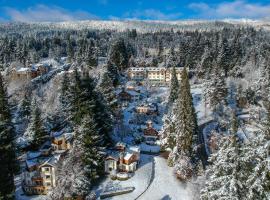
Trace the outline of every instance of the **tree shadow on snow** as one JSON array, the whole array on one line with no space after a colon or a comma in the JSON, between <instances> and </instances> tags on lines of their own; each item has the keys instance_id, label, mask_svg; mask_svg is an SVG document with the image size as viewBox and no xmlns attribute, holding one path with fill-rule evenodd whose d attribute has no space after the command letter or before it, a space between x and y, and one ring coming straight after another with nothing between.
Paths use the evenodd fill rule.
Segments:
<instances>
[{"instance_id":1,"label":"tree shadow on snow","mask_svg":"<svg viewBox=\"0 0 270 200\"><path fill-rule=\"evenodd\" d=\"M165 195L162 199L161 197L161 200L172 200L170 196L169 195Z\"/></svg>"}]
</instances>

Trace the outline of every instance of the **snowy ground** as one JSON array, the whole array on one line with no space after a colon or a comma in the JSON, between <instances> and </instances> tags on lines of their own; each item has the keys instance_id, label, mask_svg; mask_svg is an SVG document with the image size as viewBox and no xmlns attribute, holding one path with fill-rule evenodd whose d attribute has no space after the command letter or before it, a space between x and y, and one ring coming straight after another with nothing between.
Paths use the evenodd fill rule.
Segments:
<instances>
[{"instance_id":1,"label":"snowy ground","mask_svg":"<svg viewBox=\"0 0 270 200\"><path fill-rule=\"evenodd\" d=\"M153 156L149 155L142 154L141 157L141 162L140 162L138 170L135 172L134 176L129 179L125 181L111 180L108 176L107 178L104 182L100 184L98 188L96 190L97 195L98 195L102 192L114 188L135 187L135 189L133 192L126 194L117 196L110 198L106 198L108 199L127 200L136 198L145 190L149 183L151 178L151 174L153 169Z\"/></svg>"},{"instance_id":2,"label":"snowy ground","mask_svg":"<svg viewBox=\"0 0 270 200\"><path fill-rule=\"evenodd\" d=\"M203 84L199 85L194 85L191 87L191 91L193 98L193 102L195 109L197 113L198 123L199 125L207 122L211 120L212 118L212 114L210 109L205 108L205 102L204 104L203 94L204 88Z\"/></svg>"},{"instance_id":3,"label":"snowy ground","mask_svg":"<svg viewBox=\"0 0 270 200\"><path fill-rule=\"evenodd\" d=\"M97 188L96 192L98 195L103 191L107 189L116 188L131 187L135 187L134 191L130 193L112 197L106 200L130 200L134 199L145 200L189 200L194 199L194 184L190 183L185 184L176 179L173 173L173 169L168 166L165 159L159 156L154 156L142 154L141 157L141 162L139 168L133 177L126 181L112 181L109 177ZM153 171L153 177L151 181L151 179L152 169Z\"/></svg>"},{"instance_id":4,"label":"snowy ground","mask_svg":"<svg viewBox=\"0 0 270 200\"><path fill-rule=\"evenodd\" d=\"M192 190L194 186L190 183L185 184L179 181L173 174L173 169L169 167L168 166L166 161L163 157L156 156L155 158L154 156L155 168L154 179L150 186L143 195L138 198L140 200L161 200L189 200L193 199L193 194Z\"/></svg>"}]
</instances>

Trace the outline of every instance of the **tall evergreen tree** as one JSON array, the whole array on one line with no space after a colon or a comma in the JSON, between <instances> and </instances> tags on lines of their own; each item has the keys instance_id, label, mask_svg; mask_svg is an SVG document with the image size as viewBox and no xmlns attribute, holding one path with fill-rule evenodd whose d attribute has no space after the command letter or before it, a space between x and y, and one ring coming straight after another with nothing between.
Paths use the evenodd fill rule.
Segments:
<instances>
[{"instance_id":1,"label":"tall evergreen tree","mask_svg":"<svg viewBox=\"0 0 270 200\"><path fill-rule=\"evenodd\" d=\"M29 119L31 114L31 103L30 96L26 94L25 94L23 99L20 105L20 109L19 113L22 118L24 118Z\"/></svg>"},{"instance_id":2,"label":"tall evergreen tree","mask_svg":"<svg viewBox=\"0 0 270 200\"><path fill-rule=\"evenodd\" d=\"M81 119L80 108L81 110L80 103L80 98L82 91L81 75L80 74L76 68L73 74L71 82L70 91L70 97L69 102L70 100L69 111L70 117L73 124L75 126L80 123Z\"/></svg>"},{"instance_id":3,"label":"tall evergreen tree","mask_svg":"<svg viewBox=\"0 0 270 200\"><path fill-rule=\"evenodd\" d=\"M102 150L103 136L102 134L97 127L93 118L92 116L86 115L83 120L82 124L82 128L79 133L80 135L78 139L80 140L82 144L83 152L84 152L82 158L86 171L86 177L92 182L93 182L103 174L103 161Z\"/></svg>"},{"instance_id":4,"label":"tall evergreen tree","mask_svg":"<svg viewBox=\"0 0 270 200\"><path fill-rule=\"evenodd\" d=\"M116 111L118 105L114 87L111 78L110 78L108 73L104 73L103 78L102 76L102 81L100 85L100 91L103 95L106 102L110 108L114 111Z\"/></svg>"},{"instance_id":5,"label":"tall evergreen tree","mask_svg":"<svg viewBox=\"0 0 270 200\"><path fill-rule=\"evenodd\" d=\"M173 67L171 77L170 93L169 100L169 104L174 103L177 98L178 98L179 92L179 81L178 81L175 67Z\"/></svg>"},{"instance_id":6,"label":"tall evergreen tree","mask_svg":"<svg viewBox=\"0 0 270 200\"><path fill-rule=\"evenodd\" d=\"M196 115L195 110L193 104L192 98L189 81L188 74L186 69L185 68L182 72L181 76L180 89L179 96L177 100L175 110L174 110L176 121L175 119L176 141L176 145L178 149L178 153L183 154L189 156L191 152L193 138L197 133Z\"/></svg>"},{"instance_id":7,"label":"tall evergreen tree","mask_svg":"<svg viewBox=\"0 0 270 200\"><path fill-rule=\"evenodd\" d=\"M128 66L128 55L124 40L121 38L120 38L113 44L110 53L110 62L116 65L119 70L125 70Z\"/></svg>"},{"instance_id":8,"label":"tall evergreen tree","mask_svg":"<svg viewBox=\"0 0 270 200\"><path fill-rule=\"evenodd\" d=\"M240 171L240 166L244 167L243 162L241 162L243 155L240 151L240 145L237 140L237 136L235 135L229 137L224 137L220 142L221 147L217 153L212 154L209 160L213 165L208 169L207 173L209 178L206 182L205 188L201 191L201 199L232 199L237 200L244 199L242 195L244 195L243 186L243 178L247 177L246 171L244 168Z\"/></svg>"},{"instance_id":9,"label":"tall evergreen tree","mask_svg":"<svg viewBox=\"0 0 270 200\"><path fill-rule=\"evenodd\" d=\"M116 87L119 83L119 71L115 64L114 64L109 61L106 66L107 67L107 71L108 75L111 79L113 83L113 86Z\"/></svg>"},{"instance_id":10,"label":"tall evergreen tree","mask_svg":"<svg viewBox=\"0 0 270 200\"><path fill-rule=\"evenodd\" d=\"M0 172L1 170L0 177L0 184L1 182L0 191L0 200L10 200L14 199L14 193L15 189L14 182L14 175L17 169L15 158L15 147L13 142L14 136L14 131L10 109L8 101L8 97L6 89L2 75L0 73Z\"/></svg>"},{"instance_id":11,"label":"tall evergreen tree","mask_svg":"<svg viewBox=\"0 0 270 200\"><path fill-rule=\"evenodd\" d=\"M37 149L45 142L48 137L48 134L45 128L43 120L41 114L42 114L37 103L36 99L33 99L32 103L31 104L31 114L30 123L28 126L26 133L30 138L31 142L31 147L36 150Z\"/></svg>"}]
</instances>

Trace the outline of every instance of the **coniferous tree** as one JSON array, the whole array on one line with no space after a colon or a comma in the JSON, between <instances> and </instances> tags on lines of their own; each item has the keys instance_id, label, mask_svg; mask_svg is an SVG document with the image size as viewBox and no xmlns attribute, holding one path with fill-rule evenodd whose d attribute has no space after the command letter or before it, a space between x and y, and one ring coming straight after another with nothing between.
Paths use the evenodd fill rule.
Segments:
<instances>
[{"instance_id":1,"label":"coniferous tree","mask_svg":"<svg viewBox=\"0 0 270 200\"><path fill-rule=\"evenodd\" d=\"M14 174L15 158L15 150L13 142L14 132L13 126L11 120L11 116L6 89L4 83L2 76L0 74L0 119L1 117L0 124L0 141L1 145L0 150L0 163L2 174L0 177L1 186L0 191L0 199L13 199L14 183L13 178Z\"/></svg>"},{"instance_id":2,"label":"coniferous tree","mask_svg":"<svg viewBox=\"0 0 270 200\"><path fill-rule=\"evenodd\" d=\"M67 42L67 52L68 62L71 62L73 60L74 56L74 49L72 48L74 48L72 44L72 43L70 36Z\"/></svg>"},{"instance_id":3,"label":"coniferous tree","mask_svg":"<svg viewBox=\"0 0 270 200\"><path fill-rule=\"evenodd\" d=\"M95 50L94 42L91 39L90 43L87 48L85 60L87 65L90 67L96 67L98 63L97 62L97 56Z\"/></svg>"},{"instance_id":4,"label":"coniferous tree","mask_svg":"<svg viewBox=\"0 0 270 200\"><path fill-rule=\"evenodd\" d=\"M32 102L31 107L31 113L30 124L29 124L27 129L26 134L29 138L31 142L31 147L36 150L37 149L45 142L48 137L47 131L46 130L44 126L43 120L41 115L41 111L38 106L37 103L36 99L35 98Z\"/></svg>"},{"instance_id":5,"label":"coniferous tree","mask_svg":"<svg viewBox=\"0 0 270 200\"><path fill-rule=\"evenodd\" d=\"M11 120L11 116L10 107L8 101L8 97L6 89L2 75L0 73L0 172L1 170L0 179L1 184L0 189L0 200L10 200L14 199L14 193L15 189L14 182L14 174L16 173L17 169L15 158L15 149L13 141L14 135L14 130L13 125Z\"/></svg>"},{"instance_id":6,"label":"coniferous tree","mask_svg":"<svg viewBox=\"0 0 270 200\"><path fill-rule=\"evenodd\" d=\"M228 90L226 86L225 79L221 71L215 63L214 67L213 78L214 78L212 84L213 89L212 93L210 97L210 104L214 107L216 107L220 102L224 101L226 96L227 96L228 92Z\"/></svg>"},{"instance_id":7,"label":"coniferous tree","mask_svg":"<svg viewBox=\"0 0 270 200\"><path fill-rule=\"evenodd\" d=\"M102 76L102 81L100 85L100 91L103 95L104 99L105 99L108 106L114 111L116 111L117 105L117 99L114 88L113 83L108 73L104 73L103 78Z\"/></svg>"},{"instance_id":8,"label":"coniferous tree","mask_svg":"<svg viewBox=\"0 0 270 200\"><path fill-rule=\"evenodd\" d=\"M247 176L245 169L243 168L239 174L240 166L244 167L243 162L241 162L242 157L244 153L240 153L240 145L236 135L229 137L224 137L220 142L221 147L217 153L212 154L209 160L213 165L206 171L209 177L204 188L201 192L201 199L232 199L239 200L243 198L244 193L242 185L243 178Z\"/></svg>"},{"instance_id":9,"label":"coniferous tree","mask_svg":"<svg viewBox=\"0 0 270 200\"><path fill-rule=\"evenodd\" d=\"M116 66L119 70L123 70L127 68L128 66L128 55L124 40L121 38L120 37L112 46L112 48L110 52L110 62L116 65Z\"/></svg>"},{"instance_id":10,"label":"coniferous tree","mask_svg":"<svg viewBox=\"0 0 270 200\"><path fill-rule=\"evenodd\" d=\"M71 120L75 126L80 123L81 119L82 119L81 117L80 108L81 110L80 104L80 100L82 89L81 76L79 71L78 71L76 67L72 77L70 89L70 97L69 102L70 100L69 111Z\"/></svg>"},{"instance_id":11,"label":"coniferous tree","mask_svg":"<svg viewBox=\"0 0 270 200\"><path fill-rule=\"evenodd\" d=\"M20 106L20 112L19 112L21 117L24 118L29 119L31 114L31 101L29 95L27 95L25 94Z\"/></svg>"},{"instance_id":12,"label":"coniferous tree","mask_svg":"<svg viewBox=\"0 0 270 200\"><path fill-rule=\"evenodd\" d=\"M181 75L180 90L178 98L175 106L173 110L174 115L175 142L175 146L172 150L169 156L168 163L169 165L177 167L176 171L178 172L189 171L189 169L183 169L179 163L185 163L187 167L191 166L192 149L195 141L194 137L197 138L198 130L195 110L193 105L189 82L188 74L186 69L184 69ZM190 177L191 173L187 173L189 174L183 177Z\"/></svg>"},{"instance_id":13,"label":"coniferous tree","mask_svg":"<svg viewBox=\"0 0 270 200\"><path fill-rule=\"evenodd\" d=\"M180 89L179 96L176 103L175 111L175 115L176 121L175 119L176 139L176 145L180 154L184 154L188 156L190 155L192 145L192 141L193 137L197 132L196 127L197 129L196 121L196 117L195 110L193 105L192 98L187 70L185 68L182 72L180 85Z\"/></svg>"},{"instance_id":14,"label":"coniferous tree","mask_svg":"<svg viewBox=\"0 0 270 200\"><path fill-rule=\"evenodd\" d=\"M103 157L101 153L102 149L103 138L103 134L99 131L92 116L86 115L82 123L82 129L81 129L79 134L80 134L79 138L78 138L82 144L83 152L83 154L82 159L85 166L86 172L86 177L92 182L93 182L103 174Z\"/></svg>"},{"instance_id":15,"label":"coniferous tree","mask_svg":"<svg viewBox=\"0 0 270 200\"><path fill-rule=\"evenodd\" d=\"M107 71L108 75L111 79L113 83L113 86L116 87L119 83L119 73L118 69L115 64L114 64L109 61L107 64Z\"/></svg>"},{"instance_id":16,"label":"coniferous tree","mask_svg":"<svg viewBox=\"0 0 270 200\"><path fill-rule=\"evenodd\" d=\"M176 102L174 101L178 98L179 92L179 83L178 81L175 67L173 67L171 77L170 93L169 100L169 102L170 104Z\"/></svg>"}]
</instances>

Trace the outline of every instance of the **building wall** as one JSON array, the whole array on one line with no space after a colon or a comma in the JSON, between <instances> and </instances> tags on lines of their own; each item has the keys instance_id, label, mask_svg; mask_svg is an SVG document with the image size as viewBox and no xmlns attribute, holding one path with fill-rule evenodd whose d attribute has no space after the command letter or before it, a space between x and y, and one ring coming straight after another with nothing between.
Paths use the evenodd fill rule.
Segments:
<instances>
[{"instance_id":1,"label":"building wall","mask_svg":"<svg viewBox=\"0 0 270 200\"><path fill-rule=\"evenodd\" d=\"M148 81L164 82L168 82L171 80L171 76L172 68L166 69L168 68L130 68L128 74L128 75L131 80L142 81L146 79L150 80ZM181 73L182 69L176 68L176 71L178 80L180 80L181 76Z\"/></svg>"},{"instance_id":2,"label":"building wall","mask_svg":"<svg viewBox=\"0 0 270 200\"><path fill-rule=\"evenodd\" d=\"M40 168L40 172L44 182L44 186L48 188L48 189L56 186L56 179L55 172L55 168L50 166L43 166Z\"/></svg>"},{"instance_id":3,"label":"building wall","mask_svg":"<svg viewBox=\"0 0 270 200\"><path fill-rule=\"evenodd\" d=\"M105 163L105 171L106 173L110 173L110 171L111 173L110 168L113 170L117 170L117 161L113 160L106 160Z\"/></svg>"}]
</instances>

